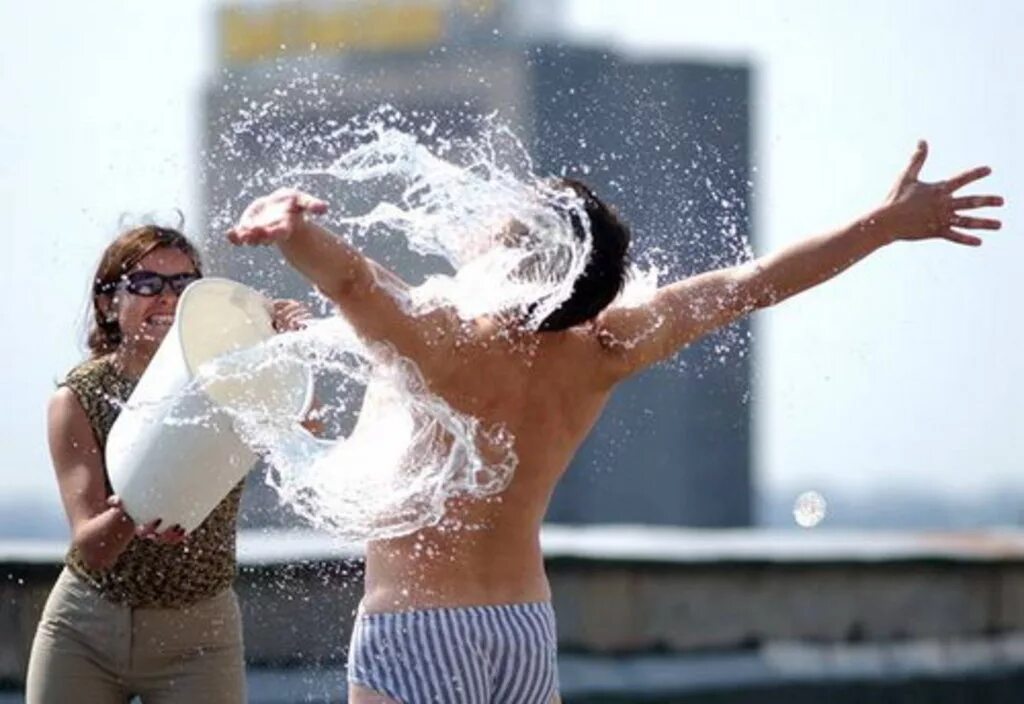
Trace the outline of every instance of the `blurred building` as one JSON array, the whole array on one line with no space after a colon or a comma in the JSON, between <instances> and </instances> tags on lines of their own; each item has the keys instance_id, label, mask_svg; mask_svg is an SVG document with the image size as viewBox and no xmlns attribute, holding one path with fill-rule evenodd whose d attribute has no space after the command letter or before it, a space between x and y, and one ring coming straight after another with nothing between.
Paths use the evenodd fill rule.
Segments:
<instances>
[{"instance_id":1,"label":"blurred building","mask_svg":"<svg viewBox=\"0 0 1024 704\"><path fill-rule=\"evenodd\" d=\"M572 173L590 182L632 225L638 251L681 253L670 272L676 276L735 261L742 238L749 235L750 71L744 66L626 56L606 48L575 46L561 40L558 2L398 0L391 2L313 2L237 3L220 9L217 26L220 68L205 98L204 181L207 213L212 232L220 232L254 194L253 177L273 170L289 137L322 130L388 103L407 116L436 120L449 135L464 137L472 128L471 116L496 112L527 144L538 173ZM561 523L634 522L712 527L748 525L751 521L750 369L745 324L685 350L680 367L654 369L621 386L553 498L548 520ZM213 269L279 296L304 297L310 289L269 250L228 253L216 237L211 254ZM424 277L424 260L383 241L367 250L414 283ZM282 515L265 488L252 486L246 514L257 522L280 523ZM330 155L329 143L321 153L309 153L310 162ZM232 130L242 114L251 130Z\"/></svg>"}]
</instances>

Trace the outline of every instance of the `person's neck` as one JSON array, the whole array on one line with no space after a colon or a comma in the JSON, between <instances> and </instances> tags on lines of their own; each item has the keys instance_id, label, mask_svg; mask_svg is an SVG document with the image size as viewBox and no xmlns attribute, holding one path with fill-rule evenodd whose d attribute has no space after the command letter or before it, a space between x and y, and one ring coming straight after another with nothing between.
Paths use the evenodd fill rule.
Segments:
<instances>
[{"instance_id":1,"label":"person's neck","mask_svg":"<svg viewBox=\"0 0 1024 704\"><path fill-rule=\"evenodd\" d=\"M478 329L487 331L494 335L501 335L507 337L520 337L529 333L524 327L522 318L513 311L503 311L497 313L480 316L475 321Z\"/></svg>"},{"instance_id":2,"label":"person's neck","mask_svg":"<svg viewBox=\"0 0 1024 704\"><path fill-rule=\"evenodd\" d=\"M114 368L123 376L132 379L139 379L149 364L153 356L153 352L122 345L114 352L113 359Z\"/></svg>"},{"instance_id":3,"label":"person's neck","mask_svg":"<svg viewBox=\"0 0 1024 704\"><path fill-rule=\"evenodd\" d=\"M537 332L526 327L524 318L515 312L503 313L482 316L474 320L480 341L500 341L501 345L509 347L521 353L520 357L524 363L530 364L541 338Z\"/></svg>"}]
</instances>

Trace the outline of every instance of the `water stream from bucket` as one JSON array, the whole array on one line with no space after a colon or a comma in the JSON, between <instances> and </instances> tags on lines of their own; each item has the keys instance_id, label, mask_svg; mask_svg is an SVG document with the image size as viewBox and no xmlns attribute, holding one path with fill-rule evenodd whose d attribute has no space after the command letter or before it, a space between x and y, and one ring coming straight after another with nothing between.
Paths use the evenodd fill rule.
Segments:
<instances>
[{"instance_id":1,"label":"water stream from bucket","mask_svg":"<svg viewBox=\"0 0 1024 704\"><path fill-rule=\"evenodd\" d=\"M302 182L332 205L325 224L357 247L379 238L399 238L409 251L431 263L423 280L408 287L382 278L390 293L414 316L449 307L463 320L512 311L528 329L535 326L571 294L573 281L582 272L589 254L589 241L574 236L572 218L590 228L576 193L552 180L534 176L528 154L507 128L487 119L470 139L427 142L423 133L404 128L397 112L385 108L319 137L339 146L336 157L321 165L286 166L264 186ZM279 335L259 347L220 359L200 372L198 385L245 377L262 365L298 359L334 381L334 391L318 411L323 418L359 415L355 428L328 440L316 439L296 427L293 419L273 417L243 403L229 407L245 439L270 461L269 481L285 503L314 526L351 542L400 535L440 521L447 499L453 495L492 496L507 486L517 466L512 437L501 427L483 427L479 420L459 413L428 391L414 363L397 357L384 343L368 348L342 316L330 316L299 332ZM352 192L373 192L360 211L350 206ZM649 283L651 278L637 275L636 282Z\"/></svg>"},{"instance_id":2,"label":"water stream from bucket","mask_svg":"<svg viewBox=\"0 0 1024 704\"><path fill-rule=\"evenodd\" d=\"M299 185L332 204L324 223L356 247L379 240L396 240L431 265L428 275L408 288L382 279L395 298L416 316L445 306L465 320L514 310L527 328L534 327L571 294L573 282L586 264L590 243L573 235L572 216L590 228L576 194L554 181L535 175L528 153L511 131L490 117L480 120L470 138L431 138L432 126L411 129L396 110L385 108L322 133L299 137L285 152L299 156L273 174L260 173L243 189L254 196L282 185ZM194 389L213 383L235 384L242 390L255 369L292 360L309 365L319 379L330 378L332 389L317 412L326 425L344 429L328 438L314 438L296 425L296 419L268 413L245 402L227 405L243 438L269 461L268 480L283 502L312 525L350 542L404 535L441 520L447 499L458 493L487 498L506 488L517 466L513 438L501 427L485 427L430 393L413 362L399 358L384 344L367 346L340 315L315 321L305 330L279 335L254 348L223 357L199 370ZM657 286L658 268L634 266L626 289L614 305L635 305L649 298ZM303 163L302 155L314 151L333 155L322 164Z\"/></svg>"}]
</instances>

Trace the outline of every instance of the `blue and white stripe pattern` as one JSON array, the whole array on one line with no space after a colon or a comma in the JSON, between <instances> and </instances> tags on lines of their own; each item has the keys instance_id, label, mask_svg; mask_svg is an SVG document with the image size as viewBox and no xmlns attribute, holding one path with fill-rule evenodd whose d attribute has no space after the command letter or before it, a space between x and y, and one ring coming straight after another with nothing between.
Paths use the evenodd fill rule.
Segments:
<instances>
[{"instance_id":1,"label":"blue and white stripe pattern","mask_svg":"<svg viewBox=\"0 0 1024 704\"><path fill-rule=\"evenodd\" d=\"M349 654L348 675L349 681L405 704L550 704L557 691L557 652L554 611L549 603L535 603L434 609L387 613L360 614L356 621Z\"/></svg>"}]
</instances>

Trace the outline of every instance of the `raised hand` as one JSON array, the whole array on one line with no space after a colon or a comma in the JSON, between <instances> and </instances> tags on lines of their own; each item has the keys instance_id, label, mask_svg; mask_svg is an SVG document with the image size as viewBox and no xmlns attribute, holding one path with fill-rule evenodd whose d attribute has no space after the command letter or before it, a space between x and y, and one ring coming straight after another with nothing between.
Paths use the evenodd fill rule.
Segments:
<instances>
[{"instance_id":1,"label":"raised hand","mask_svg":"<svg viewBox=\"0 0 1024 704\"><path fill-rule=\"evenodd\" d=\"M280 333L298 330L305 328L312 317L312 313L306 305L298 301L285 299L278 299L271 302L270 309L274 330Z\"/></svg>"},{"instance_id":2,"label":"raised hand","mask_svg":"<svg viewBox=\"0 0 1024 704\"><path fill-rule=\"evenodd\" d=\"M885 206L879 212L879 218L884 218L888 229L892 231L897 239L913 240L933 238L940 238L968 246L979 246L982 242L981 238L962 230L998 230L1002 223L996 219L961 215L961 211L1003 205L1003 198L996 195L955 196L956 192L965 186L988 176L992 170L986 166L973 168L947 180L931 183L917 180L928 155L928 143L921 141L906 168L888 196Z\"/></svg>"},{"instance_id":3,"label":"raised hand","mask_svg":"<svg viewBox=\"0 0 1024 704\"><path fill-rule=\"evenodd\" d=\"M227 232L228 240L234 244L261 245L271 244L285 241L300 227L304 224L306 214L321 214L327 211L327 203L296 189L282 188L266 196L256 199L244 211L238 223Z\"/></svg>"}]
</instances>

